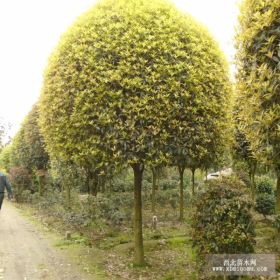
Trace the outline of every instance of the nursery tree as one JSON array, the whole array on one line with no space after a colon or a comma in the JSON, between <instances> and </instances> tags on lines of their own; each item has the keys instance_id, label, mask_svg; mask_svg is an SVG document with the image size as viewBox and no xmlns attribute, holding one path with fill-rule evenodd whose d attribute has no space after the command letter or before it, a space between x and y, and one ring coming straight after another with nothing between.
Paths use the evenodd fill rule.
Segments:
<instances>
[{"instance_id":1,"label":"nursery tree","mask_svg":"<svg viewBox=\"0 0 280 280\"><path fill-rule=\"evenodd\" d=\"M279 92L280 70L280 53L279 49L280 31L279 27L280 23L280 2L277 0L245 0L241 8L241 13L239 19L239 29L237 37L237 66L238 68L237 81L239 104L243 104L239 115L242 122L242 131L245 135L251 146L252 151L259 160L274 167L277 177L277 199L276 207L279 212L280 210L280 132L279 128L280 122L280 103Z\"/></svg>"},{"instance_id":2,"label":"nursery tree","mask_svg":"<svg viewBox=\"0 0 280 280\"><path fill-rule=\"evenodd\" d=\"M11 163L15 166L20 166L24 167L29 170L30 174L34 170L39 170L47 168L48 160L48 155L45 150L44 146L44 142L42 137L39 131L38 120L38 106L35 104L32 109L26 117L23 122L19 130L12 141L12 153Z\"/></svg>"},{"instance_id":3,"label":"nursery tree","mask_svg":"<svg viewBox=\"0 0 280 280\"><path fill-rule=\"evenodd\" d=\"M24 130L24 138L20 140L25 143L27 151L28 164L27 168L31 169L40 170L46 170L48 165L49 157L44 147L44 140L39 130L38 120L39 116L38 106L39 105L35 104L23 122L22 126Z\"/></svg>"},{"instance_id":4,"label":"nursery tree","mask_svg":"<svg viewBox=\"0 0 280 280\"><path fill-rule=\"evenodd\" d=\"M14 166L21 166L25 168L28 166L29 159L28 156L27 151L27 147L25 141L23 140L24 138L24 130L23 126L21 126L14 137L11 143L12 148L11 149L11 165Z\"/></svg>"},{"instance_id":5,"label":"nursery tree","mask_svg":"<svg viewBox=\"0 0 280 280\"><path fill-rule=\"evenodd\" d=\"M41 183L42 176L41 176L43 170L46 170L49 158L47 152L45 151L43 139L39 131L38 120L38 106L34 105L31 111L26 117L21 125L20 129L18 131L12 141L9 145L5 147L0 155L0 164L7 170L13 167L17 168L13 170L26 170L23 172L28 172L30 176L33 172L38 179L39 183L39 193L42 194L42 181Z\"/></svg>"},{"instance_id":6,"label":"nursery tree","mask_svg":"<svg viewBox=\"0 0 280 280\"><path fill-rule=\"evenodd\" d=\"M223 58L208 32L198 24L189 16L182 14L166 1L160 0L148 1L103 0L80 17L62 38L58 46L52 55L45 73L45 77L40 104L40 126L50 155L67 161L72 160L81 166L90 163L94 174L101 175L113 166L130 165L134 172L134 224L135 246L135 264L144 265L144 256L142 230L142 206L141 193L143 172L146 165L156 166L167 162L173 154L167 146L175 140L174 148L180 155L180 137L186 137L189 142L194 137L197 144L203 135L203 153L206 148L205 144L210 145L214 144L213 134L220 140L219 132L223 122L219 118L224 117L225 101L228 91L228 81ZM189 148L186 144L182 141L184 150ZM211 131L211 137L206 136Z\"/></svg>"}]
</instances>

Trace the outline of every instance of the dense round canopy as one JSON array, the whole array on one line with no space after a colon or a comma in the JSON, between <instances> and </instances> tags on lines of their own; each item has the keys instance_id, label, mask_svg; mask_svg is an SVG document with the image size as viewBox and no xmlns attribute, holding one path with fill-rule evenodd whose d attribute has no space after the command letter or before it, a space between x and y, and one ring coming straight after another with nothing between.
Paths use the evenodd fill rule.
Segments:
<instances>
[{"instance_id":1,"label":"dense round canopy","mask_svg":"<svg viewBox=\"0 0 280 280\"><path fill-rule=\"evenodd\" d=\"M225 125L229 88L227 66L217 45L204 27L200 25L190 16L183 14L167 1L159 0L116 0L105 0L100 2L77 20L61 39L60 43L52 55L45 73L45 78L41 98L41 128L50 154L79 161L89 157L101 159L105 153L112 160L123 160L130 163L134 162L161 161L166 157L166 143L170 143L170 138L176 144L174 148L195 146L198 151L202 149L199 145L200 141L204 146L219 138ZM213 141L202 139L209 137L209 132Z\"/></svg>"}]
</instances>

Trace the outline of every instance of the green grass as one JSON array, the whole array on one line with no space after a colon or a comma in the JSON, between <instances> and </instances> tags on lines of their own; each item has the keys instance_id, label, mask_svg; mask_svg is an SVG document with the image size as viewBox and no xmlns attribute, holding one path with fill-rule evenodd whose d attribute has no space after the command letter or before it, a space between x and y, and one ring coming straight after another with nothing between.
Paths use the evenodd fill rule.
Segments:
<instances>
[{"instance_id":1,"label":"green grass","mask_svg":"<svg viewBox=\"0 0 280 280\"><path fill-rule=\"evenodd\" d=\"M176 248L181 248L186 245L190 242L190 238L188 237L176 236L178 237L175 237L168 239L168 243L170 246L170 247L175 249Z\"/></svg>"}]
</instances>

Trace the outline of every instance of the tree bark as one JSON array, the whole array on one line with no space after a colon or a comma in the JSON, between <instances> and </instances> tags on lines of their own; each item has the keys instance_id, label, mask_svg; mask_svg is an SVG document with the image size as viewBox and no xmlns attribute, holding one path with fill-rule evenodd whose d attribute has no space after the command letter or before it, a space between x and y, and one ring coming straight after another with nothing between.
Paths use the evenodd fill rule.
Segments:
<instances>
[{"instance_id":1,"label":"tree bark","mask_svg":"<svg viewBox=\"0 0 280 280\"><path fill-rule=\"evenodd\" d=\"M180 201L179 212L180 210L179 216L179 220L182 221L184 220L184 175L185 167L183 166L178 166L179 173L180 179Z\"/></svg>"},{"instance_id":2,"label":"tree bark","mask_svg":"<svg viewBox=\"0 0 280 280\"><path fill-rule=\"evenodd\" d=\"M191 169L192 175L192 195L196 194L195 193L195 173L196 169L194 168Z\"/></svg>"},{"instance_id":3,"label":"tree bark","mask_svg":"<svg viewBox=\"0 0 280 280\"><path fill-rule=\"evenodd\" d=\"M86 184L88 194L91 195L91 175L90 168L88 167L86 168L85 168Z\"/></svg>"},{"instance_id":4,"label":"tree bark","mask_svg":"<svg viewBox=\"0 0 280 280\"><path fill-rule=\"evenodd\" d=\"M36 175L38 176L38 188L39 196L43 196L44 195L45 181L45 175L41 174Z\"/></svg>"},{"instance_id":5,"label":"tree bark","mask_svg":"<svg viewBox=\"0 0 280 280\"><path fill-rule=\"evenodd\" d=\"M39 194L39 196L43 196L43 186L41 177L39 175L38 180Z\"/></svg>"},{"instance_id":6,"label":"tree bark","mask_svg":"<svg viewBox=\"0 0 280 280\"><path fill-rule=\"evenodd\" d=\"M88 191L89 195L96 196L97 196L99 183L98 182L98 175L88 169L87 172L87 177Z\"/></svg>"},{"instance_id":7,"label":"tree bark","mask_svg":"<svg viewBox=\"0 0 280 280\"><path fill-rule=\"evenodd\" d=\"M67 185L66 190L66 199L67 205L70 209L71 203L71 191L70 186Z\"/></svg>"},{"instance_id":8,"label":"tree bark","mask_svg":"<svg viewBox=\"0 0 280 280\"><path fill-rule=\"evenodd\" d=\"M89 196L91 193L90 182L90 178L88 172L87 175L86 181L87 185L87 189Z\"/></svg>"},{"instance_id":9,"label":"tree bark","mask_svg":"<svg viewBox=\"0 0 280 280\"><path fill-rule=\"evenodd\" d=\"M152 204L152 213L155 214L155 208L156 198L155 200L156 192L157 180L157 176L156 169L154 168L152 168L152 198L151 196Z\"/></svg>"},{"instance_id":10,"label":"tree bark","mask_svg":"<svg viewBox=\"0 0 280 280\"><path fill-rule=\"evenodd\" d=\"M142 231L142 198L141 194L142 190L142 180L144 168L143 164L137 163L132 165L132 166L134 173L134 238L135 246L134 251L135 249L134 258L134 264L137 266L142 266L145 264L144 257L143 236Z\"/></svg>"},{"instance_id":11,"label":"tree bark","mask_svg":"<svg viewBox=\"0 0 280 280\"><path fill-rule=\"evenodd\" d=\"M99 186L97 178L95 178L90 181L92 181L91 188L91 193L93 196L97 196L98 190L98 186Z\"/></svg>"}]
</instances>

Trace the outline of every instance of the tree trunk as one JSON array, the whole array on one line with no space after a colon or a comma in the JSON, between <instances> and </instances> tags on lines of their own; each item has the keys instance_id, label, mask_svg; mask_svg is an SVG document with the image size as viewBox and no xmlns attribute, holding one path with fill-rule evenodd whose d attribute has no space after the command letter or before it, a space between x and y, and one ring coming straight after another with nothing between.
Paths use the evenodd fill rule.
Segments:
<instances>
[{"instance_id":1,"label":"tree trunk","mask_svg":"<svg viewBox=\"0 0 280 280\"><path fill-rule=\"evenodd\" d=\"M87 177L88 191L89 195L96 196L97 196L99 183L98 182L98 177L95 173L90 171L89 169L87 173Z\"/></svg>"},{"instance_id":2,"label":"tree trunk","mask_svg":"<svg viewBox=\"0 0 280 280\"><path fill-rule=\"evenodd\" d=\"M252 187L252 196L253 200L255 200L256 190L255 177L257 166L257 165L256 161L252 161L254 162L251 162L249 169L250 169L249 174Z\"/></svg>"},{"instance_id":3,"label":"tree trunk","mask_svg":"<svg viewBox=\"0 0 280 280\"><path fill-rule=\"evenodd\" d=\"M157 179L156 169L154 168L152 168L152 198L151 196L152 204L152 213L155 214L155 206L156 200L155 202L156 198L155 200L156 193Z\"/></svg>"},{"instance_id":4,"label":"tree trunk","mask_svg":"<svg viewBox=\"0 0 280 280\"><path fill-rule=\"evenodd\" d=\"M280 167L279 170L276 171L277 179L276 195L276 214L280 214Z\"/></svg>"},{"instance_id":5,"label":"tree trunk","mask_svg":"<svg viewBox=\"0 0 280 280\"><path fill-rule=\"evenodd\" d=\"M106 180L104 176L103 175L100 179L101 183L100 181L101 185L101 192L104 193L106 192Z\"/></svg>"},{"instance_id":6,"label":"tree trunk","mask_svg":"<svg viewBox=\"0 0 280 280\"><path fill-rule=\"evenodd\" d=\"M90 181L89 175L87 174L86 182L87 184L87 189L89 196L91 194Z\"/></svg>"},{"instance_id":7,"label":"tree trunk","mask_svg":"<svg viewBox=\"0 0 280 280\"><path fill-rule=\"evenodd\" d=\"M43 196L43 186L41 181L41 177L39 175L38 180L38 184L39 190L38 188L39 194L39 196Z\"/></svg>"},{"instance_id":8,"label":"tree trunk","mask_svg":"<svg viewBox=\"0 0 280 280\"><path fill-rule=\"evenodd\" d=\"M253 163L252 172L252 182L255 187L255 176L257 167L257 163L255 162Z\"/></svg>"},{"instance_id":9,"label":"tree trunk","mask_svg":"<svg viewBox=\"0 0 280 280\"><path fill-rule=\"evenodd\" d=\"M142 266L145 264L144 259L143 235L142 232L142 199L141 195L142 185L142 180L144 168L143 164L137 163L132 165L132 166L134 173L134 232L135 246L134 251L135 249L134 258L134 264L137 266Z\"/></svg>"},{"instance_id":10,"label":"tree trunk","mask_svg":"<svg viewBox=\"0 0 280 280\"><path fill-rule=\"evenodd\" d=\"M41 174L37 175L38 177L38 188L39 196L43 196L44 192L45 182L45 176Z\"/></svg>"},{"instance_id":11,"label":"tree trunk","mask_svg":"<svg viewBox=\"0 0 280 280\"><path fill-rule=\"evenodd\" d=\"M180 207L179 212L180 210L179 216L179 220L182 221L184 220L184 175L185 167L183 166L178 166L179 173L180 177Z\"/></svg>"},{"instance_id":12,"label":"tree trunk","mask_svg":"<svg viewBox=\"0 0 280 280\"><path fill-rule=\"evenodd\" d=\"M86 180L86 184L88 195L91 195L91 176L90 169L88 168L86 168L85 171Z\"/></svg>"},{"instance_id":13,"label":"tree trunk","mask_svg":"<svg viewBox=\"0 0 280 280\"><path fill-rule=\"evenodd\" d=\"M249 172L248 173L251 184L252 182L252 175L251 168L249 168Z\"/></svg>"},{"instance_id":14,"label":"tree trunk","mask_svg":"<svg viewBox=\"0 0 280 280\"><path fill-rule=\"evenodd\" d=\"M93 178L95 179L92 179L91 189L91 193L93 196L97 196L98 190L98 184L99 186L97 178Z\"/></svg>"},{"instance_id":15,"label":"tree trunk","mask_svg":"<svg viewBox=\"0 0 280 280\"><path fill-rule=\"evenodd\" d=\"M196 194L195 193L195 173L196 169L194 168L191 169L192 175L192 195Z\"/></svg>"},{"instance_id":16,"label":"tree trunk","mask_svg":"<svg viewBox=\"0 0 280 280\"><path fill-rule=\"evenodd\" d=\"M66 190L66 199L67 205L70 209L71 199L71 191L70 186L67 185Z\"/></svg>"}]
</instances>

